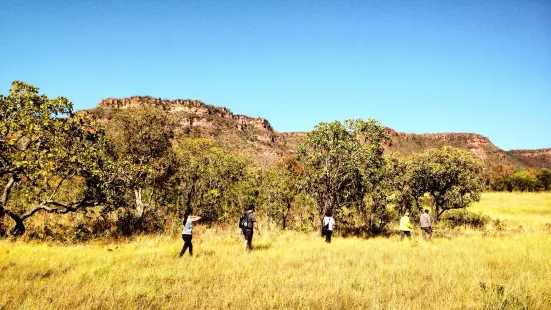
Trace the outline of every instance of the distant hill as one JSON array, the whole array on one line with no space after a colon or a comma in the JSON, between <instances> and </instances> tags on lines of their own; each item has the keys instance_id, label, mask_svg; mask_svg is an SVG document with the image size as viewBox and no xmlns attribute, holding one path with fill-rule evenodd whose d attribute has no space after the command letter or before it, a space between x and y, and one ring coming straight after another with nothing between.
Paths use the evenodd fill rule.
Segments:
<instances>
[{"instance_id":1,"label":"distant hill","mask_svg":"<svg viewBox=\"0 0 551 310\"><path fill-rule=\"evenodd\" d=\"M546 168L551 168L551 148L544 148L546 149L524 150L512 150L507 152L525 166L528 167L537 169Z\"/></svg>"},{"instance_id":2,"label":"distant hill","mask_svg":"<svg viewBox=\"0 0 551 310\"><path fill-rule=\"evenodd\" d=\"M221 149L250 157L255 164L265 167L271 166L285 155L294 153L301 139L306 136L307 132L278 132L273 129L268 120L232 113L228 108L209 105L197 100L182 99L172 100L163 99L146 96L136 96L127 98L110 98L102 100L96 107L87 111L100 120L108 122L112 114L118 109L124 109L143 106L155 106L163 109L175 116L178 125L175 129L177 138L186 137L211 137ZM389 151L398 152L406 155L412 153L421 152L429 148L436 148L446 145L467 150L488 164L494 164L499 163L517 168L551 168L551 149L504 151L492 144L490 140L484 136L472 133L451 133L417 134L401 133L387 127L391 140L386 147Z\"/></svg>"}]
</instances>

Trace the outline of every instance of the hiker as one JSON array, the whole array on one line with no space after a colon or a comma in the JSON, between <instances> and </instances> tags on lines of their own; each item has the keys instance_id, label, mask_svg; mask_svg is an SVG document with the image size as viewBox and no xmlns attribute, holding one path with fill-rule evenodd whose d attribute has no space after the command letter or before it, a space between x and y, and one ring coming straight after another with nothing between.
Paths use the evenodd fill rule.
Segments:
<instances>
[{"instance_id":1,"label":"hiker","mask_svg":"<svg viewBox=\"0 0 551 310\"><path fill-rule=\"evenodd\" d=\"M431 220L429 214L429 209L425 209L423 214L420 217L420 226L422 230L423 239L427 240L431 239L432 233L432 229Z\"/></svg>"},{"instance_id":2,"label":"hiker","mask_svg":"<svg viewBox=\"0 0 551 310\"><path fill-rule=\"evenodd\" d=\"M182 249L178 257L182 257L186 250L189 248L189 253L191 257L193 255L192 234L192 223L197 221L202 217L196 216L191 216L191 210L187 209L184 214L184 216L182 222L184 226L182 233L182 238L184 242L183 248Z\"/></svg>"},{"instance_id":3,"label":"hiker","mask_svg":"<svg viewBox=\"0 0 551 310\"><path fill-rule=\"evenodd\" d=\"M322 235L325 235L325 242L330 243L331 243L331 240L333 229L335 222L332 216L332 212L328 211L330 212L327 212L323 220Z\"/></svg>"},{"instance_id":4,"label":"hiker","mask_svg":"<svg viewBox=\"0 0 551 310\"><path fill-rule=\"evenodd\" d=\"M255 211L255 207L252 203L248 208L246 212L241 215L239 223L239 228L241 228L245 239L245 243L244 243L246 251L252 251L252 240L255 228L260 235L260 231L258 225L256 221Z\"/></svg>"},{"instance_id":5,"label":"hiker","mask_svg":"<svg viewBox=\"0 0 551 310\"><path fill-rule=\"evenodd\" d=\"M413 228L409 218L409 212L406 212L405 214L400 220L399 230L401 231L401 235L400 240L402 241L405 235L409 239L411 239L411 231Z\"/></svg>"}]
</instances>

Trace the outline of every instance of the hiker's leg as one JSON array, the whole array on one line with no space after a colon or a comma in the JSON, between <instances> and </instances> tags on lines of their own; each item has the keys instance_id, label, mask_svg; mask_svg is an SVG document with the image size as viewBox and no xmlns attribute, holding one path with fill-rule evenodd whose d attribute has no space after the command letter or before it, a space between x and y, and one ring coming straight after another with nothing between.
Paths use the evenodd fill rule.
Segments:
<instances>
[{"instance_id":1,"label":"hiker's leg","mask_svg":"<svg viewBox=\"0 0 551 310\"><path fill-rule=\"evenodd\" d=\"M422 237L425 241L426 239L427 232L426 227L421 227L422 231Z\"/></svg>"},{"instance_id":2,"label":"hiker's leg","mask_svg":"<svg viewBox=\"0 0 551 310\"><path fill-rule=\"evenodd\" d=\"M409 231L407 231L405 232L408 239L411 240L411 232Z\"/></svg>"},{"instance_id":3,"label":"hiker's leg","mask_svg":"<svg viewBox=\"0 0 551 310\"><path fill-rule=\"evenodd\" d=\"M189 252L190 256L193 255L192 235L183 235L184 237L185 243L185 247L188 248L189 248Z\"/></svg>"},{"instance_id":4,"label":"hiker's leg","mask_svg":"<svg viewBox=\"0 0 551 310\"><path fill-rule=\"evenodd\" d=\"M183 246L181 251L180 252L180 256L184 255L185 251L186 252L188 245L186 239L186 235L182 235L182 240L184 240L184 246Z\"/></svg>"},{"instance_id":5,"label":"hiker's leg","mask_svg":"<svg viewBox=\"0 0 551 310\"><path fill-rule=\"evenodd\" d=\"M328 230L326 233L326 241L327 243L331 243L332 231Z\"/></svg>"},{"instance_id":6,"label":"hiker's leg","mask_svg":"<svg viewBox=\"0 0 551 310\"><path fill-rule=\"evenodd\" d=\"M253 249L252 245L252 241L254 232L251 230L249 234L247 246L248 246L248 250L251 251Z\"/></svg>"},{"instance_id":7,"label":"hiker's leg","mask_svg":"<svg viewBox=\"0 0 551 310\"><path fill-rule=\"evenodd\" d=\"M400 241L403 241L404 235L405 237L405 232L404 231L400 231L401 233L400 237Z\"/></svg>"}]
</instances>

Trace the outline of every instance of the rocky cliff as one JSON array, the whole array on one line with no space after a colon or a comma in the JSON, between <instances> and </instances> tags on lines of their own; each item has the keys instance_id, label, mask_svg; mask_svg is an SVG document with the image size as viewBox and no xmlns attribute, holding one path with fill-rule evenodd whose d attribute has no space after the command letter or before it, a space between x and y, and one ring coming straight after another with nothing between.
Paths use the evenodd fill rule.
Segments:
<instances>
[{"instance_id":1,"label":"rocky cliff","mask_svg":"<svg viewBox=\"0 0 551 310\"><path fill-rule=\"evenodd\" d=\"M198 100L180 99L172 100L156 98L145 96L135 96L127 98L110 98L102 100L96 108L88 111L98 118L108 122L113 112L119 109L153 106L164 109L174 115L179 125L176 129L177 137L211 137L218 146L228 151L237 153L251 158L255 164L266 167L274 164L284 155L293 153L301 140L308 134L304 132L286 132L282 133L275 131L266 119L246 116L232 113L228 108L210 105ZM423 151L429 148L437 148L447 145L467 150L488 164L499 163L516 168L538 168L546 167L551 168L551 149L503 151L497 147L486 137L473 133L444 133L416 134L402 133L387 127L387 132L392 140L385 146L387 150L404 154L409 154Z\"/></svg>"},{"instance_id":2,"label":"rocky cliff","mask_svg":"<svg viewBox=\"0 0 551 310\"><path fill-rule=\"evenodd\" d=\"M199 100L180 99L172 100L156 98L145 96L135 96L127 98L110 98L102 100L96 108L88 111L101 120L108 121L113 112L119 109L154 106L162 109L174 115L178 124L176 131L177 137L208 137L213 139L218 146L226 150L250 157L255 163L261 166L270 166L286 154L293 153L301 137L305 136L305 133L279 133L274 130L267 119L251 117L232 113L228 108L209 105Z\"/></svg>"},{"instance_id":3,"label":"rocky cliff","mask_svg":"<svg viewBox=\"0 0 551 310\"><path fill-rule=\"evenodd\" d=\"M543 168L547 168L551 169L551 148L544 148L546 149L524 150L513 150L506 152L515 158L520 162L526 166L537 169Z\"/></svg>"}]
</instances>

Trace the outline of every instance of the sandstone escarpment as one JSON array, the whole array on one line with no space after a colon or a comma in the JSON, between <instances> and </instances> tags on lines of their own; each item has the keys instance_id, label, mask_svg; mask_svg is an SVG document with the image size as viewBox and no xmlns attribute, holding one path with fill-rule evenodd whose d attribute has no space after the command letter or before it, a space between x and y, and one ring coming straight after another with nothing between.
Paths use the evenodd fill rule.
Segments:
<instances>
[{"instance_id":1,"label":"sandstone escarpment","mask_svg":"<svg viewBox=\"0 0 551 310\"><path fill-rule=\"evenodd\" d=\"M551 169L551 148L543 148L545 149L525 150L512 150L507 152L519 161L526 165L526 166L538 169L543 168L547 168Z\"/></svg>"},{"instance_id":2,"label":"sandstone escarpment","mask_svg":"<svg viewBox=\"0 0 551 310\"><path fill-rule=\"evenodd\" d=\"M217 145L227 151L234 152L249 157L256 164L264 167L273 165L285 155L294 153L300 141L306 137L307 132L290 132L280 133L275 131L266 119L232 113L228 108L209 105L199 100L181 99L170 100L145 96L136 96L127 98L110 98L102 100L97 107L88 111L99 119L108 122L111 115L118 110L123 109L154 106L162 109L174 116L178 124L175 130L177 138L188 137L211 137ZM544 167L551 168L551 149L504 151L494 145L487 137L473 133L438 133L416 134L398 132L390 128L385 128L391 139L385 147L387 151L397 152L405 155L424 151L430 148L439 148L443 146L451 146L469 151L488 165L499 163L515 168L540 168Z\"/></svg>"}]
</instances>

